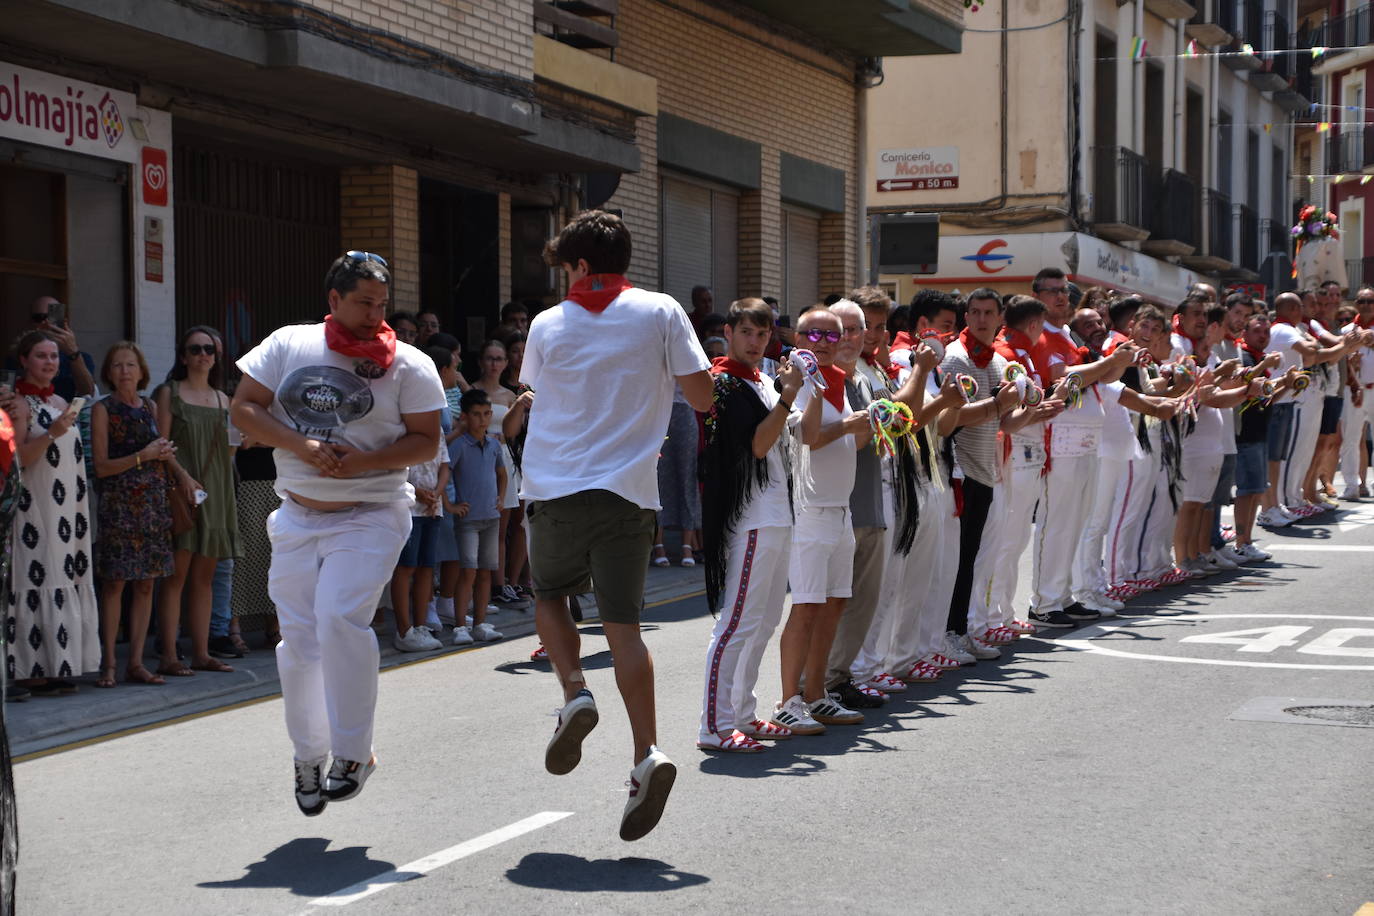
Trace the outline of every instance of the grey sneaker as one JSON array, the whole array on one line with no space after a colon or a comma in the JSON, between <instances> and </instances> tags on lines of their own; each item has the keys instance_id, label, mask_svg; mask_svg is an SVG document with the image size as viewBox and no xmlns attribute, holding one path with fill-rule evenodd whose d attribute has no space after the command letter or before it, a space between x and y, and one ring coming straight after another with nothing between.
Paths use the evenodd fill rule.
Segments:
<instances>
[{"instance_id":1,"label":"grey sneaker","mask_svg":"<svg viewBox=\"0 0 1374 916\"><path fill-rule=\"evenodd\" d=\"M442 643L434 637L427 626L412 626L405 636L396 636L393 640L393 645L399 652L416 652L431 651L442 647Z\"/></svg>"},{"instance_id":2,"label":"grey sneaker","mask_svg":"<svg viewBox=\"0 0 1374 916\"><path fill-rule=\"evenodd\" d=\"M562 707L554 734L546 748L546 769L553 775L563 775L569 773L579 764L581 756L581 743L599 722L599 716L594 699L590 691L583 688Z\"/></svg>"},{"instance_id":3,"label":"grey sneaker","mask_svg":"<svg viewBox=\"0 0 1374 916\"><path fill-rule=\"evenodd\" d=\"M623 813L619 834L621 839L627 841L638 840L653 830L659 822L676 777L676 767L668 757L656 747L650 747L648 755L632 770L629 782L629 797Z\"/></svg>"},{"instance_id":4,"label":"grey sneaker","mask_svg":"<svg viewBox=\"0 0 1374 916\"><path fill-rule=\"evenodd\" d=\"M299 808L304 815L311 817L321 814L330 800L322 793L322 776L327 757L322 757L311 761L294 760L295 780L295 798Z\"/></svg>"},{"instance_id":5,"label":"grey sneaker","mask_svg":"<svg viewBox=\"0 0 1374 916\"><path fill-rule=\"evenodd\" d=\"M340 758L335 758L324 783L323 794L329 801L341 801L351 799L361 792L367 779L377 767L375 754L368 762L353 761Z\"/></svg>"}]
</instances>

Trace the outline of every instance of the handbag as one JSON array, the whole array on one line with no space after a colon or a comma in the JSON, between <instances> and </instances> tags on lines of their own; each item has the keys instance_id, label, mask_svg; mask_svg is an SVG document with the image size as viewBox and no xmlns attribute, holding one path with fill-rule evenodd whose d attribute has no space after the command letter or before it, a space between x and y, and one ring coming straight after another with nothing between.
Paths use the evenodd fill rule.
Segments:
<instances>
[{"instance_id":1,"label":"handbag","mask_svg":"<svg viewBox=\"0 0 1374 916\"><path fill-rule=\"evenodd\" d=\"M171 472L168 469L168 497L172 520L172 531L174 538L191 530L195 527L198 508L189 500Z\"/></svg>"}]
</instances>

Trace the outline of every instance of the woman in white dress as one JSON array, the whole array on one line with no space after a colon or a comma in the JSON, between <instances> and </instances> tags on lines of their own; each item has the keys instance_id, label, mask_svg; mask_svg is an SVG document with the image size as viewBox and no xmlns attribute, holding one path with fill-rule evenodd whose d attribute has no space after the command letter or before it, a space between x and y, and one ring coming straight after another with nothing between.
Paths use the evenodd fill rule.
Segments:
<instances>
[{"instance_id":1,"label":"woman in white dress","mask_svg":"<svg viewBox=\"0 0 1374 916\"><path fill-rule=\"evenodd\" d=\"M99 667L98 608L91 581L90 502L85 472L84 447L75 423L79 405L70 405L53 391L52 382L59 369L58 345L42 331L32 331L21 337L15 351L23 371L15 390L19 393L14 420L23 488L13 526L13 569L6 614L7 673L16 683L38 696L76 693L72 678ZM106 532L106 536L117 537L119 532Z\"/></svg>"}]
</instances>

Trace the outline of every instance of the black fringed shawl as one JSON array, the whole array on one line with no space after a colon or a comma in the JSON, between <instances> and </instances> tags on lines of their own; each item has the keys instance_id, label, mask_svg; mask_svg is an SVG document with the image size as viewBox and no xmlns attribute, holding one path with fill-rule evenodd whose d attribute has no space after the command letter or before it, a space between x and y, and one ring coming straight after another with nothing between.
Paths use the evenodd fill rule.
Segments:
<instances>
[{"instance_id":1,"label":"black fringed shawl","mask_svg":"<svg viewBox=\"0 0 1374 916\"><path fill-rule=\"evenodd\" d=\"M729 536L756 492L770 485L767 459L756 459L753 453L753 439L758 426L767 417L769 410L748 382L732 375L722 373L714 376L713 405L705 420L705 447L699 462L699 475L703 483L702 508L702 530L707 604L714 615L718 611L727 570ZM791 499L791 482L788 474L789 503Z\"/></svg>"}]
</instances>

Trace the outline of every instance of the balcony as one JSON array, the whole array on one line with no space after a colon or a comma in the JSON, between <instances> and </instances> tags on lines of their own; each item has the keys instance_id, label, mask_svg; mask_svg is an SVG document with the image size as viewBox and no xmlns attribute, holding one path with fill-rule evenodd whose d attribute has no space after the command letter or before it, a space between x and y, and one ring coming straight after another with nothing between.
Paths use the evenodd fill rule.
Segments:
<instances>
[{"instance_id":1,"label":"balcony","mask_svg":"<svg viewBox=\"0 0 1374 916\"><path fill-rule=\"evenodd\" d=\"M1183 19L1189 19L1197 14L1197 10L1194 4L1183 0L1145 0L1145 6L1148 11L1166 20Z\"/></svg>"},{"instance_id":2,"label":"balcony","mask_svg":"<svg viewBox=\"0 0 1374 916\"><path fill-rule=\"evenodd\" d=\"M1354 8L1343 15L1331 18L1325 24L1325 45L1334 49L1365 46L1371 44L1371 4L1365 3ZM1334 50L1325 55L1329 58L1346 52L1340 50Z\"/></svg>"},{"instance_id":3,"label":"balcony","mask_svg":"<svg viewBox=\"0 0 1374 916\"><path fill-rule=\"evenodd\" d=\"M1348 291L1352 300L1360 288L1374 284L1374 256L1356 259L1346 259L1346 265L1348 280Z\"/></svg>"},{"instance_id":4,"label":"balcony","mask_svg":"<svg viewBox=\"0 0 1374 916\"><path fill-rule=\"evenodd\" d=\"M1280 292L1294 289L1297 283L1292 276L1292 263L1289 251L1291 238L1283 221L1277 220L1260 220L1260 278L1271 297Z\"/></svg>"},{"instance_id":5,"label":"balcony","mask_svg":"<svg viewBox=\"0 0 1374 916\"><path fill-rule=\"evenodd\" d=\"M1239 34L1241 26L1240 18L1238 14L1239 6L1237 0L1211 0L1213 11L1212 21L1216 23L1220 29L1226 32L1229 40Z\"/></svg>"},{"instance_id":6,"label":"balcony","mask_svg":"<svg viewBox=\"0 0 1374 916\"><path fill-rule=\"evenodd\" d=\"M1152 203L1149 226L1150 237L1141 244L1142 251L1158 258L1192 255L1197 249L1199 213L1196 183L1187 175L1172 169L1165 169L1160 173L1153 173L1148 198Z\"/></svg>"},{"instance_id":7,"label":"balcony","mask_svg":"<svg viewBox=\"0 0 1374 916\"><path fill-rule=\"evenodd\" d=\"M1217 22L1216 9L1224 4L1226 0L1197 0L1196 4L1197 10L1186 25L1186 34L1206 47L1214 47L1226 44L1231 40L1231 34Z\"/></svg>"},{"instance_id":8,"label":"balcony","mask_svg":"<svg viewBox=\"0 0 1374 916\"><path fill-rule=\"evenodd\" d=\"M557 41L582 50L615 49L620 42L614 23L620 0L578 0L571 2L564 0L536 0L533 4L533 16L537 29Z\"/></svg>"},{"instance_id":9,"label":"balcony","mask_svg":"<svg viewBox=\"0 0 1374 916\"><path fill-rule=\"evenodd\" d=\"M1145 206L1146 161L1142 156L1124 147L1093 147L1094 175L1094 228L1098 236L1115 241L1141 241L1149 236Z\"/></svg>"},{"instance_id":10,"label":"balcony","mask_svg":"<svg viewBox=\"0 0 1374 916\"><path fill-rule=\"evenodd\" d=\"M1296 54L1294 64L1294 80L1290 90L1276 94L1274 101L1296 116L1299 122L1316 122L1325 120L1326 111L1312 109L1312 103L1322 103L1321 88L1323 83L1313 72L1314 61L1309 54ZM1303 49L1312 47L1320 41L1321 29L1302 30L1294 36L1293 47Z\"/></svg>"},{"instance_id":11,"label":"balcony","mask_svg":"<svg viewBox=\"0 0 1374 916\"><path fill-rule=\"evenodd\" d=\"M1233 7L1229 14L1235 26L1227 30L1235 37L1234 43L1227 49L1233 52L1241 52L1246 44L1254 48L1262 48L1264 39L1264 10L1259 2L1245 2L1237 4L1231 0L1220 0L1223 8ZM1267 62L1255 54L1234 53L1221 58L1223 64L1237 72L1262 70Z\"/></svg>"},{"instance_id":12,"label":"balcony","mask_svg":"<svg viewBox=\"0 0 1374 916\"><path fill-rule=\"evenodd\" d=\"M1294 66L1293 55L1288 53L1278 53L1262 58L1262 68L1251 73L1251 79L1256 87L1265 92L1281 92L1288 88L1292 77ZM1271 10L1266 16L1262 49L1266 51L1288 52L1291 47L1291 38L1286 18Z\"/></svg>"},{"instance_id":13,"label":"balcony","mask_svg":"<svg viewBox=\"0 0 1374 916\"><path fill-rule=\"evenodd\" d=\"M839 4L832 0L741 0L742 4L819 39L826 44L862 56L904 56L961 52L963 23L961 8L959 18L951 19L946 9L960 5L932 0L852 0Z\"/></svg>"},{"instance_id":14,"label":"balcony","mask_svg":"<svg viewBox=\"0 0 1374 916\"><path fill-rule=\"evenodd\" d=\"M1374 165L1374 130L1367 126L1362 129L1354 125L1342 125L1340 135L1332 136L1328 142L1328 173L1335 175L1358 173L1369 167Z\"/></svg>"},{"instance_id":15,"label":"balcony","mask_svg":"<svg viewBox=\"0 0 1374 916\"><path fill-rule=\"evenodd\" d=\"M1234 250L1233 241L1233 221L1232 205L1229 196L1214 189L1206 189L1203 194L1203 205L1202 210L1205 223L1205 246L1202 252L1181 258L1180 263L1189 268L1201 272L1217 272L1229 270L1233 267Z\"/></svg>"},{"instance_id":16,"label":"balcony","mask_svg":"<svg viewBox=\"0 0 1374 916\"><path fill-rule=\"evenodd\" d=\"M1238 242L1234 262L1239 270L1252 272L1257 275L1261 261L1260 240L1260 222L1255 212L1251 207L1242 204L1234 206L1235 230L1235 238Z\"/></svg>"}]
</instances>

